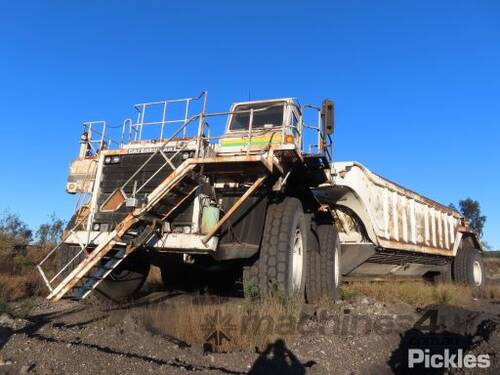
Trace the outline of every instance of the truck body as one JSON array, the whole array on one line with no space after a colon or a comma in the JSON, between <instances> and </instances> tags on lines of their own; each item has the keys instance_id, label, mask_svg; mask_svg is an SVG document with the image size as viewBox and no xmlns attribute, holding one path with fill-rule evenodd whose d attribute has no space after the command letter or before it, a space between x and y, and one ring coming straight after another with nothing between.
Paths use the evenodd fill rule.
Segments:
<instances>
[{"instance_id":1,"label":"truck body","mask_svg":"<svg viewBox=\"0 0 500 375\"><path fill-rule=\"evenodd\" d=\"M336 295L341 276L354 277L403 276L433 278L439 276L453 278L479 285L483 283L480 242L459 213L376 175L357 162L332 162L334 103L327 99L319 106L299 106L293 98L285 98L234 103L227 112L206 112L207 92L197 97L137 104L137 120L126 119L115 141L106 132L114 128L101 121L85 123L78 158L71 163L66 192L79 195L77 209L66 230L63 241L37 266L50 291L49 299L56 300L68 295L81 300L95 290L114 300L130 297L142 285L151 264L160 266L165 284L175 283L178 278L193 276L191 271L214 272L223 277L237 274L246 291L253 288L266 293L274 282L288 293L305 293L311 298L320 294ZM462 254L475 254L470 260L470 270L455 270L454 259ZM58 269L50 273L43 267L51 257L56 257ZM200 109L191 115L196 104Z\"/></svg>"},{"instance_id":2,"label":"truck body","mask_svg":"<svg viewBox=\"0 0 500 375\"><path fill-rule=\"evenodd\" d=\"M337 162L332 165L333 185L325 184L316 189L316 193L321 200L329 203L335 208L338 220L338 227L343 250L343 274L354 276L401 276L420 277L433 272L437 273L448 265L450 258L455 257L464 236L473 242L469 245L480 250L481 246L474 233L468 227L462 215L452 209L403 187L372 172L358 162Z\"/></svg>"}]
</instances>

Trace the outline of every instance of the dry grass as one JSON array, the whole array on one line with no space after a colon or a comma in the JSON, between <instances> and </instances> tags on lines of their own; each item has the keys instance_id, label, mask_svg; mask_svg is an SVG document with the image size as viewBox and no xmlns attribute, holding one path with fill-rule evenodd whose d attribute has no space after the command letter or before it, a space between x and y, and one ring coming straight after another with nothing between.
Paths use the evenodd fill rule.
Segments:
<instances>
[{"instance_id":1,"label":"dry grass","mask_svg":"<svg viewBox=\"0 0 500 375\"><path fill-rule=\"evenodd\" d=\"M44 287L39 279L39 275L29 271L25 273L17 275L10 275L0 274L0 292L2 296L6 301L10 302L37 295L41 295L45 291Z\"/></svg>"},{"instance_id":2,"label":"dry grass","mask_svg":"<svg viewBox=\"0 0 500 375\"><path fill-rule=\"evenodd\" d=\"M495 278L500 278L500 257L485 256L484 258L484 262L487 274L491 277Z\"/></svg>"},{"instance_id":3,"label":"dry grass","mask_svg":"<svg viewBox=\"0 0 500 375\"><path fill-rule=\"evenodd\" d=\"M5 312L10 312L10 307L9 305L1 295L0 296L0 314L4 313Z\"/></svg>"},{"instance_id":4,"label":"dry grass","mask_svg":"<svg viewBox=\"0 0 500 375\"><path fill-rule=\"evenodd\" d=\"M270 297L257 300L249 300L229 301L219 298L211 299L195 297L187 301L177 302L168 307L159 306L145 310L144 319L146 326L154 333L176 338L191 345L202 346L206 344L209 335L218 329L228 336L230 340L223 339L221 345L213 347L214 350L226 352L231 351L252 349L256 347L262 348L279 338L289 337L295 334L301 311L302 306L297 299L285 299L277 297Z\"/></svg>"},{"instance_id":5,"label":"dry grass","mask_svg":"<svg viewBox=\"0 0 500 375\"><path fill-rule=\"evenodd\" d=\"M440 284L434 285L422 282L414 281L416 282L353 282L342 287L343 296L352 296L358 294L362 294L373 298L382 302L404 302L419 307L437 303L445 304L462 305L470 302L473 298L473 294L471 289L465 286L453 284Z\"/></svg>"},{"instance_id":6,"label":"dry grass","mask_svg":"<svg viewBox=\"0 0 500 375\"><path fill-rule=\"evenodd\" d=\"M36 264L41 260L48 250L37 246L29 246L25 248L16 248L10 243L3 240L0 244L0 298L5 302L10 302L41 294L45 292L45 287L35 267Z\"/></svg>"},{"instance_id":7,"label":"dry grass","mask_svg":"<svg viewBox=\"0 0 500 375\"><path fill-rule=\"evenodd\" d=\"M473 295L476 297L483 299L500 299L500 286L496 285L491 285L483 288Z\"/></svg>"}]
</instances>

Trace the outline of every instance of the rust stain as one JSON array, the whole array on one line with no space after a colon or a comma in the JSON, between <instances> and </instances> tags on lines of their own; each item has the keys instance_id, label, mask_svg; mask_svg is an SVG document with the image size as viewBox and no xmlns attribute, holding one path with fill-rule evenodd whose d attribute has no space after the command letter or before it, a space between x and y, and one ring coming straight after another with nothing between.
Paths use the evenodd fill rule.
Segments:
<instances>
[{"instance_id":1,"label":"rust stain","mask_svg":"<svg viewBox=\"0 0 500 375\"><path fill-rule=\"evenodd\" d=\"M101 206L100 210L104 212L111 212L115 211L120 208L125 201L125 197L123 193L120 189L118 189L109 196L106 200Z\"/></svg>"}]
</instances>

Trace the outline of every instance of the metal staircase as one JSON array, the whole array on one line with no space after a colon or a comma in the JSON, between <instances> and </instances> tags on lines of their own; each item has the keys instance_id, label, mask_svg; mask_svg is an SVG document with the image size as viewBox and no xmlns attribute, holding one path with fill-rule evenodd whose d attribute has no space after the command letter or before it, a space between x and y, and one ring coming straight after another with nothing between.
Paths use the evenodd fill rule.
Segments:
<instances>
[{"instance_id":1,"label":"metal staircase","mask_svg":"<svg viewBox=\"0 0 500 375\"><path fill-rule=\"evenodd\" d=\"M57 301L71 291L72 298L83 299L130 254L135 250L145 244L155 236L161 217L157 215L162 213L164 218L168 216L196 189L197 185L193 187L194 181L190 174L196 169L197 163L192 160L186 160L158 185L148 197L147 202L143 207L137 208L123 219L102 241L95 249L91 250L83 261L79 264L52 290L47 299ZM156 214L151 215L152 211Z\"/></svg>"},{"instance_id":2,"label":"metal staircase","mask_svg":"<svg viewBox=\"0 0 500 375\"><path fill-rule=\"evenodd\" d=\"M70 298L79 300L86 298L88 294L98 286L100 282L106 278L122 261L126 256L125 248L119 248L114 251L110 251L107 255L103 257L101 265L96 265L93 270L83 277L76 286L72 289L72 293L70 294Z\"/></svg>"}]
</instances>

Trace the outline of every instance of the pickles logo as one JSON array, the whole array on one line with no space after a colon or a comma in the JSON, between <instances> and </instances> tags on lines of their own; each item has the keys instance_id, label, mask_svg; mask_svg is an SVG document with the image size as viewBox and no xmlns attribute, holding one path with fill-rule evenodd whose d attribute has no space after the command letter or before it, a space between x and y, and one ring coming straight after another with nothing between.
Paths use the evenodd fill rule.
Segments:
<instances>
[{"instance_id":1,"label":"pickles logo","mask_svg":"<svg viewBox=\"0 0 500 375\"><path fill-rule=\"evenodd\" d=\"M409 349L408 354L408 368L414 368L418 365L422 365L426 368L486 368L490 367L490 358L488 354L482 354L478 355L468 354L464 355L462 349L458 349L457 353L451 353L449 349L445 349L443 354L430 354L430 349Z\"/></svg>"}]
</instances>

